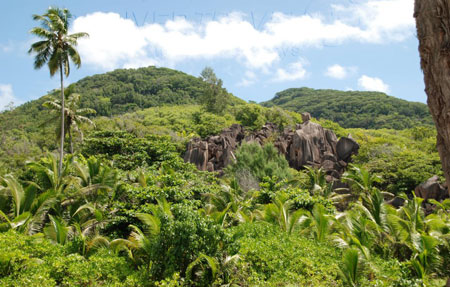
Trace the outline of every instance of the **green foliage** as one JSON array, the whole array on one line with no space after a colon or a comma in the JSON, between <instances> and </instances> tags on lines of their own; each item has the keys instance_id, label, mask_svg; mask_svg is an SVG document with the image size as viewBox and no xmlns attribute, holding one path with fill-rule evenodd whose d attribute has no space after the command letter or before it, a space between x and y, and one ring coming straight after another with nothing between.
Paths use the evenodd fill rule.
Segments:
<instances>
[{"instance_id":1,"label":"green foliage","mask_svg":"<svg viewBox=\"0 0 450 287\"><path fill-rule=\"evenodd\" d=\"M37 274L42 274L42 286L94 285L93 278L98 278L102 284L116 286L178 286L182 284L205 286L225 284L264 285L270 286L295 284L325 286L334 285L341 286L344 281L353 284L383 286L413 286L423 281L432 286L449 273L443 268L448 248L449 218L446 210L447 202L435 203L441 208L427 217L421 209L421 199L406 200L405 206L397 210L385 204L382 193L375 187L375 176L362 167L354 166L346 177L359 191L359 196L349 210L337 214L332 204L333 193L326 190L327 185L322 170L309 169L305 174L307 180L293 181L282 179L263 169L258 182L260 190L252 191L241 189L236 180L228 178L220 179L207 172L200 172L177 156L174 145L168 137L139 138L131 134L111 132L112 137L100 136L92 147L101 157L114 160L114 156L123 150L145 150L150 146L145 164L129 159L129 166L141 166L135 170L120 170L95 157L67 156L61 178L57 176L57 159L51 154L37 162L28 162L25 182L10 175L3 177L0 190L2 200L0 222L3 231L38 235L25 237L27 249L34 250L37 245L28 240L47 241L42 234L53 242L61 254L40 264L32 275L27 261L17 261L15 274L11 273L10 255L0 256L0 273L5 274L4 285L11 286L21 270L27 270L24 274L33 280ZM358 262L352 257L342 264L341 252L347 254L349 248L358 252ZM274 161L285 160L274 149L263 156ZM263 147L257 146L258 151L251 154L264 153ZM366 261L366 267L359 270L360 262ZM342 275L338 273L338 266L342 266Z\"/></svg>"},{"instance_id":2,"label":"green foliage","mask_svg":"<svg viewBox=\"0 0 450 287\"><path fill-rule=\"evenodd\" d=\"M267 122L275 123L281 128L288 128L301 121L299 114L276 107L269 108L241 102L230 95L228 108L212 113L203 110L198 104L211 82L215 87L213 92L226 92L217 88L217 79L197 79L175 71L150 67L137 70L121 70L84 79L74 85L83 95L81 103L105 116L93 118L96 126L80 126L88 137L82 146L75 142L75 154L65 158L62 176L58 177L56 156L51 153L36 161L46 149L55 150L53 138L54 126L38 126L52 117L41 108L44 98L0 114L0 233L0 285L7 286L330 286L354 285L369 286L441 286L448 275L449 225L448 202L428 202L438 207L429 216L423 212L421 199L402 196L433 174L441 175L434 129L425 125L401 131L382 129L377 130L345 129L337 123L323 119L318 120L324 127L333 129L339 136L352 135L362 147L344 177L353 189L353 194L337 194L326 180L326 172L312 168L296 172L290 169L285 158L269 142L263 147L256 144L243 144L235 154L236 160L222 177L199 171L181 158L187 140L198 135L204 137L215 134L234 123L242 123L249 129L257 129ZM405 198L405 205L397 210L385 203L386 190ZM373 107L369 115L375 115L380 111ZM190 105L165 106L179 103L194 103Z\"/></svg>"},{"instance_id":3,"label":"green foliage","mask_svg":"<svg viewBox=\"0 0 450 287\"><path fill-rule=\"evenodd\" d=\"M137 274L125 259L117 256L105 250L102 250L87 259L75 254L68 255L62 246L52 244L48 241L38 236L31 237L18 234L12 231L5 233L0 233L0 272L0 286L96 286L100 285L115 286L144 286L138 284L146 284L145 281L141 281L134 285L126 283Z\"/></svg>"},{"instance_id":4,"label":"green foliage","mask_svg":"<svg viewBox=\"0 0 450 287\"><path fill-rule=\"evenodd\" d=\"M240 121L244 126L247 126L254 130L260 129L266 122L266 118L264 116L263 112L264 108L256 104L247 104L249 105L244 105L240 107L236 114L236 119Z\"/></svg>"},{"instance_id":5,"label":"green foliage","mask_svg":"<svg viewBox=\"0 0 450 287\"><path fill-rule=\"evenodd\" d=\"M81 126L83 123L91 125L95 124L85 115L94 114L97 112L95 110L86 108L82 109L78 107L80 99L80 95L74 92L74 84L64 90L65 103L64 108L64 126L65 124L64 137L69 135L70 153L73 153L73 140L72 135L73 131L77 132L80 136L81 141L83 138L83 133L81 129ZM61 107L61 100L59 99L56 91L53 95L50 96L46 102L44 102L43 106L53 111L55 116L47 122L43 123L43 125L50 124L56 122L58 123L58 119L60 119ZM56 133L56 138L59 140L61 136L61 126L57 124Z\"/></svg>"},{"instance_id":6,"label":"green foliage","mask_svg":"<svg viewBox=\"0 0 450 287\"><path fill-rule=\"evenodd\" d=\"M374 185L382 190L396 194L402 192L409 193L418 185L434 175L442 176L440 161L435 145L436 141L434 128L429 128L416 128L402 131L388 130L368 130L354 129L349 131L355 140L360 143L361 147L358 155L354 158L354 162L365 165L369 171L375 176L381 177L381 181ZM419 129L421 136L416 135Z\"/></svg>"},{"instance_id":7,"label":"green foliage","mask_svg":"<svg viewBox=\"0 0 450 287\"><path fill-rule=\"evenodd\" d=\"M296 229L296 227L300 222L300 218L303 214L308 213L304 210L295 210L291 207L293 207L292 201L290 201L286 194L280 193L272 200L272 203L265 204L262 210L260 210L260 214L259 216L261 220L274 224L280 227L281 230L290 234Z\"/></svg>"},{"instance_id":8,"label":"green foliage","mask_svg":"<svg viewBox=\"0 0 450 287\"><path fill-rule=\"evenodd\" d=\"M223 83L221 79L218 79L214 72L212 68L206 66L201 73L200 79L206 83L207 87L204 91L200 98L200 101L206 111L211 113L218 114L223 114L227 107L230 103L230 96L226 90L222 86Z\"/></svg>"},{"instance_id":9,"label":"green foliage","mask_svg":"<svg viewBox=\"0 0 450 287\"><path fill-rule=\"evenodd\" d=\"M363 258L359 255L359 251L357 249L349 248L344 252L343 256L342 265L338 267L340 268L340 273L345 282L347 282L348 286L358 286L359 278L361 277L363 265Z\"/></svg>"},{"instance_id":10,"label":"green foliage","mask_svg":"<svg viewBox=\"0 0 450 287\"><path fill-rule=\"evenodd\" d=\"M389 96L379 92L368 92L325 90L316 90L308 88L291 88L278 93L272 100L262 103L265 106L270 107L275 105L298 113L309 112L315 118L330 120L337 123L346 128L356 128L377 129L386 128L400 130L407 128L412 128L419 125L425 125L432 126L433 124L428 108L425 104L406 101Z\"/></svg>"},{"instance_id":11,"label":"green foliage","mask_svg":"<svg viewBox=\"0 0 450 287\"><path fill-rule=\"evenodd\" d=\"M311 212L316 204L320 204L330 211L334 211L335 209L332 201L321 195L316 192L312 193L302 188L307 186L300 185L300 187L285 180L280 180L276 177L269 178L265 176L259 184L260 190L254 193L253 198L258 204L266 204L274 202L275 199L280 196L285 197L285 200L289 200L293 210L303 209Z\"/></svg>"},{"instance_id":12,"label":"green foliage","mask_svg":"<svg viewBox=\"0 0 450 287\"><path fill-rule=\"evenodd\" d=\"M200 204L199 200L202 194L209 192L213 194L217 193L220 189L217 178L211 174L204 172L200 172L191 164L184 163L182 159L178 158L170 161L166 161L159 167L155 167L148 170L140 170L129 173L129 180L118 187L115 194L116 200L112 205L111 210L115 211L111 221L107 228L108 232L112 233L116 236L125 237L128 231L128 225L137 223L134 218L137 213L146 213L151 212L151 206L159 199L164 198L170 202L186 204L196 206Z\"/></svg>"},{"instance_id":13,"label":"green foliage","mask_svg":"<svg viewBox=\"0 0 450 287\"><path fill-rule=\"evenodd\" d=\"M228 172L236 175L244 172L249 172L252 176L260 181L265 177L276 177L280 179L287 179L291 177L291 172L288 163L284 157L278 153L278 150L270 143L266 144L262 147L256 143L243 143L238 149L236 153L236 161L228 167Z\"/></svg>"},{"instance_id":14,"label":"green foliage","mask_svg":"<svg viewBox=\"0 0 450 287\"><path fill-rule=\"evenodd\" d=\"M148 68L116 70L112 72L87 77L69 86L81 95L79 109L86 111L96 110L96 116L105 116L109 118L100 118L96 124L108 130L113 126L115 130L125 130L141 136L157 133L169 134L180 133L202 133L206 130L200 126L197 132L192 121L192 114L189 110L185 121L180 115L186 114L184 107L178 107L173 105L201 104L200 98L208 88L208 84L200 79L181 72L165 68L148 67ZM57 149L54 133L57 124L46 124L54 118L53 114L41 105L48 99L43 97L26 103L12 110L0 112L0 172L16 171L24 166L25 159L38 159L44 151L48 150L52 151ZM222 89L220 90L228 95L227 102L232 106L246 103ZM236 121L229 114L225 116L226 122L223 127L217 127L216 130L227 127ZM126 113L138 112L149 107L161 107L144 113L120 116ZM90 127L81 126L81 131L89 131ZM174 106L173 110L162 106ZM51 96L58 91L50 91ZM164 114L161 120L159 112ZM192 109L199 110L199 105Z\"/></svg>"},{"instance_id":15,"label":"green foliage","mask_svg":"<svg viewBox=\"0 0 450 287\"><path fill-rule=\"evenodd\" d=\"M31 159L36 158L42 154L42 150L40 146L32 140L31 134L19 129L14 129L3 132L0 126L0 133L3 135L0 138L0 174L4 174L11 172L20 173L24 167L26 161ZM4 113L0 113L0 125L2 122ZM54 139L48 142L48 146L52 146ZM40 137L34 138L37 142L41 141Z\"/></svg>"},{"instance_id":16,"label":"green foliage","mask_svg":"<svg viewBox=\"0 0 450 287\"><path fill-rule=\"evenodd\" d=\"M271 226L260 223L252 223L239 226L233 230L237 237L237 241L242 259L240 263L241 268L241 272L247 269L249 282L249 286L287 286L291 285L310 286L341 286L337 274L340 256L340 251L327 244L318 243L295 234L291 236Z\"/></svg>"},{"instance_id":17,"label":"green foliage","mask_svg":"<svg viewBox=\"0 0 450 287\"><path fill-rule=\"evenodd\" d=\"M92 134L83 145L82 154L86 156L96 155L101 158L105 158L113 161L116 167L126 170L136 169L138 167L150 166L157 163L175 158L176 146L170 142L168 138L162 136L150 135L145 138L139 138L132 134L124 132L116 132L100 131Z\"/></svg>"},{"instance_id":18,"label":"green foliage","mask_svg":"<svg viewBox=\"0 0 450 287\"><path fill-rule=\"evenodd\" d=\"M276 107L268 108L252 103L245 105L239 105L235 107L232 113L234 114L237 120L241 122L241 124L253 130L260 129L265 123L269 122L275 124L280 130L286 127L295 127L295 123L302 123L301 117L299 114L292 112Z\"/></svg>"},{"instance_id":19,"label":"green foliage","mask_svg":"<svg viewBox=\"0 0 450 287\"><path fill-rule=\"evenodd\" d=\"M152 259L154 263L154 273L157 278L164 278L171 275L177 271L181 271L183 275L189 264L195 260L199 254L203 254L215 257L220 257L220 246L226 238L222 229L211 220L203 217L197 212L186 206L180 205L174 207L173 213L175 220L166 217L162 219L160 236L156 238L156 242Z\"/></svg>"},{"instance_id":20,"label":"green foliage","mask_svg":"<svg viewBox=\"0 0 450 287\"><path fill-rule=\"evenodd\" d=\"M211 113L205 112L197 112L192 115L193 117L193 122L195 131L200 137L204 138L208 136L215 135L219 134L223 129L227 127L227 122L226 118Z\"/></svg>"},{"instance_id":21,"label":"green foliage","mask_svg":"<svg viewBox=\"0 0 450 287\"><path fill-rule=\"evenodd\" d=\"M68 78L70 71L69 59L79 68L81 64L80 56L75 48L77 44L77 39L90 36L87 33L81 32L73 34L68 34L70 22L72 15L68 9L62 9L55 7L49 7L44 15L33 15L33 20L40 22L40 27L35 27L30 30L30 33L43 40L32 43L28 53L36 53L34 64L35 69L39 69L47 64L50 72L51 76L55 75L57 71L61 71L61 84L63 80L62 73Z\"/></svg>"},{"instance_id":22,"label":"green foliage","mask_svg":"<svg viewBox=\"0 0 450 287\"><path fill-rule=\"evenodd\" d=\"M108 73L85 78L76 83L79 93L83 95L81 103L81 107L90 108L95 109L99 115L108 116L126 113L156 106L188 104L201 103L201 98L208 89L208 83L200 79L181 72L165 68L148 67L146 68L116 70ZM230 95L230 102L235 103L242 101ZM228 94L223 88L217 86L218 92Z\"/></svg>"},{"instance_id":23,"label":"green foliage","mask_svg":"<svg viewBox=\"0 0 450 287\"><path fill-rule=\"evenodd\" d=\"M311 211L317 204L324 206L328 211L333 211L335 208L332 201L331 200L320 195L311 195L308 191L300 189L298 189L291 193L291 197L294 205L296 209L303 209Z\"/></svg>"},{"instance_id":24,"label":"green foliage","mask_svg":"<svg viewBox=\"0 0 450 287\"><path fill-rule=\"evenodd\" d=\"M169 135L174 139L181 142L194 136L199 135L203 137L219 133L221 130L230 126L237 121L230 113L222 116L203 111L200 106L188 105L181 105L179 106L170 106L151 108L110 118L102 117L96 118L95 122L98 128L104 130L109 130L126 131L141 137L152 134Z\"/></svg>"}]
</instances>

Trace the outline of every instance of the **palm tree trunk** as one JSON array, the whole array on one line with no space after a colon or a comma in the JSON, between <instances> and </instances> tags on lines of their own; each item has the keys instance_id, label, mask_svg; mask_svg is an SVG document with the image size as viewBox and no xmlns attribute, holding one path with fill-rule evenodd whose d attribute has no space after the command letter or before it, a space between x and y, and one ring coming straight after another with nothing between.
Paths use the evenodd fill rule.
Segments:
<instances>
[{"instance_id":1,"label":"palm tree trunk","mask_svg":"<svg viewBox=\"0 0 450 287\"><path fill-rule=\"evenodd\" d=\"M62 62L60 62L60 73L61 93L61 125L60 146L60 156L59 160L58 173L61 178L62 174L62 166L64 154L64 134L65 136L64 129L64 121L65 117L64 108L64 96L63 75L63 69Z\"/></svg>"},{"instance_id":2,"label":"palm tree trunk","mask_svg":"<svg viewBox=\"0 0 450 287\"><path fill-rule=\"evenodd\" d=\"M425 89L427 96L427 102L437 130L437 148L440 156L445 177L447 182L449 195L450 193L450 76L450 0L416 0L415 5L414 16L416 19L417 35L419 42L419 50L421 61L421 67L424 73Z\"/></svg>"}]
</instances>

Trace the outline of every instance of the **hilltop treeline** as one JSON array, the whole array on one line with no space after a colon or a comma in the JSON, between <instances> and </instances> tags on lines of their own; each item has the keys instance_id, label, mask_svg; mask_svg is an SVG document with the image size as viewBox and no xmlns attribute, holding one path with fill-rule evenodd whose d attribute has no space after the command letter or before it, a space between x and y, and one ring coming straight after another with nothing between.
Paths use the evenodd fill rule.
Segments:
<instances>
[{"instance_id":1,"label":"hilltop treeline","mask_svg":"<svg viewBox=\"0 0 450 287\"><path fill-rule=\"evenodd\" d=\"M268 107L275 106L279 106L286 109L300 113L303 112L309 112L314 117L322 119L327 119L339 123L342 127L351 128L380 129L384 128L402 130L400 129L411 128L420 125L434 125L427 106L423 103L411 102L386 95L386 94L378 92L345 91L329 90L318 90L307 88L292 88L277 93L273 99L261 104Z\"/></svg>"}]
</instances>

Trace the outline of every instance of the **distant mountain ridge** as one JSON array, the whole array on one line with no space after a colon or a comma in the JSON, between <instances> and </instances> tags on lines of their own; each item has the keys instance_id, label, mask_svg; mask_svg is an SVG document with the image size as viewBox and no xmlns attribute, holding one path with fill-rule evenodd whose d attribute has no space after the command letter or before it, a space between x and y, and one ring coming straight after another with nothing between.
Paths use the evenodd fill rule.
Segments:
<instances>
[{"instance_id":1,"label":"distant mountain ridge","mask_svg":"<svg viewBox=\"0 0 450 287\"><path fill-rule=\"evenodd\" d=\"M393 97L380 92L346 91L342 91L327 89L313 89L304 87L302 88L293 88L278 92L274 98L260 104L267 107L278 106L296 112L309 112L313 117L318 118L327 119L338 123L345 128L356 128L375 129L388 128L400 130L407 128L411 128L420 125L434 125L426 103L411 102Z\"/></svg>"}]
</instances>

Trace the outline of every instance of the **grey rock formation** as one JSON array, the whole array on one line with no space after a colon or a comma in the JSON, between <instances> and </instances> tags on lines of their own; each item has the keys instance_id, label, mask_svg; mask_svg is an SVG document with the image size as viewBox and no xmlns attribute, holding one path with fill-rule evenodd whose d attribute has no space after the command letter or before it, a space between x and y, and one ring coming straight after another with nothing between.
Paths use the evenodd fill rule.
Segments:
<instances>
[{"instance_id":1,"label":"grey rock formation","mask_svg":"<svg viewBox=\"0 0 450 287\"><path fill-rule=\"evenodd\" d=\"M207 166L209 157L208 148L208 143L198 138L192 140L188 143L187 150L185 154L184 159L187 163L188 162L194 163L199 170L207 170Z\"/></svg>"},{"instance_id":2,"label":"grey rock formation","mask_svg":"<svg viewBox=\"0 0 450 287\"><path fill-rule=\"evenodd\" d=\"M190 162L196 165L199 170L220 171L234 160L234 151L243 141L248 142L253 142L263 145L268 141L273 141L274 145L287 159L291 167L299 170L306 165L310 166L321 167L326 171L328 181L333 181L340 178L352 155L358 153L359 145L351 138L343 137L338 140L335 134L330 130L324 128L319 124L311 122L309 113L302 113L303 124L297 124L295 130L285 130L281 132L275 125L268 123L263 126L261 130L253 132L246 132L242 126L236 124L227 129L224 129L219 135L209 137L203 140L197 138L188 143L186 153L184 158L186 162Z\"/></svg>"},{"instance_id":3,"label":"grey rock formation","mask_svg":"<svg viewBox=\"0 0 450 287\"><path fill-rule=\"evenodd\" d=\"M347 137L342 137L338 142L336 148L337 155L339 160L348 161L349 159L353 154L355 149L358 150L359 146L356 142L356 141L351 138L351 136Z\"/></svg>"},{"instance_id":4,"label":"grey rock formation","mask_svg":"<svg viewBox=\"0 0 450 287\"><path fill-rule=\"evenodd\" d=\"M417 186L414 191L416 196L423 198L424 200L433 199L438 200L436 201L441 201L449 197L448 196L447 190L444 186L439 183L439 178L438 176L434 176L430 178L425 182Z\"/></svg>"},{"instance_id":5,"label":"grey rock formation","mask_svg":"<svg viewBox=\"0 0 450 287\"><path fill-rule=\"evenodd\" d=\"M388 204L395 207L396 208L398 208L404 205L405 200L403 198L399 197L394 197L394 198L386 202Z\"/></svg>"}]
</instances>

